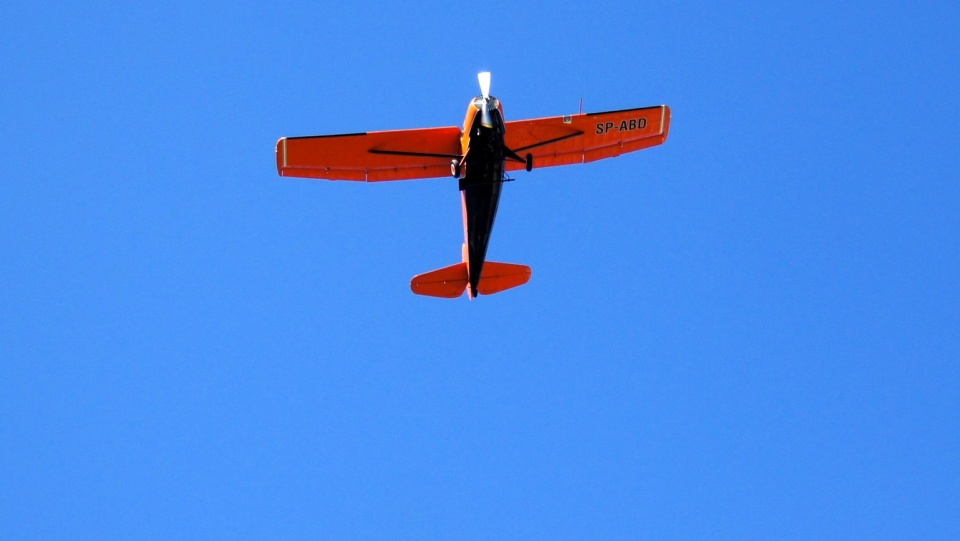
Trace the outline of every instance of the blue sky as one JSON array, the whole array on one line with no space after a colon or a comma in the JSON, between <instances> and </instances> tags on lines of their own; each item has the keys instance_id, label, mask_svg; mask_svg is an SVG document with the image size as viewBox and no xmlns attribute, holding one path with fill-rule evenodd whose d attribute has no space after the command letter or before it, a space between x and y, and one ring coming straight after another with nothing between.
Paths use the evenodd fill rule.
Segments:
<instances>
[{"instance_id":1,"label":"blue sky","mask_svg":"<svg viewBox=\"0 0 960 541\"><path fill-rule=\"evenodd\" d=\"M960 288L960 106L960 11L954 3L872 2L792 6L746 3L601 3L355 3L323 7L310 3L5 3L0 14L0 531L9 539L890 539L960 538ZM462 234L457 185L448 179L370 185L278 178L274 142L281 136L459 125L481 70L489 70L509 120L586 111L669 104L674 112L670 139L662 147L582 166L536 170L506 186L488 256L533 267L529 285L472 302L416 297L409 292L410 276L458 261Z\"/></svg>"}]
</instances>

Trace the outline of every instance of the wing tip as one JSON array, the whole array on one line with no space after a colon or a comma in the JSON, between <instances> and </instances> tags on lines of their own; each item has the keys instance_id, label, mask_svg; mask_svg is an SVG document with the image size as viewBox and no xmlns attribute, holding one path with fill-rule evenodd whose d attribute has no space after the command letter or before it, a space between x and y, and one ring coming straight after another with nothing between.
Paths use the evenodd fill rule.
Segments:
<instances>
[{"instance_id":1,"label":"wing tip","mask_svg":"<svg viewBox=\"0 0 960 541\"><path fill-rule=\"evenodd\" d=\"M661 123L661 127L660 131L661 135L661 144L667 140L669 132L672 112L667 104L662 105Z\"/></svg>"},{"instance_id":2,"label":"wing tip","mask_svg":"<svg viewBox=\"0 0 960 541\"><path fill-rule=\"evenodd\" d=\"M286 147L287 137L281 137L277 142L275 147L277 171L279 176L285 176L284 171L286 167Z\"/></svg>"}]
</instances>

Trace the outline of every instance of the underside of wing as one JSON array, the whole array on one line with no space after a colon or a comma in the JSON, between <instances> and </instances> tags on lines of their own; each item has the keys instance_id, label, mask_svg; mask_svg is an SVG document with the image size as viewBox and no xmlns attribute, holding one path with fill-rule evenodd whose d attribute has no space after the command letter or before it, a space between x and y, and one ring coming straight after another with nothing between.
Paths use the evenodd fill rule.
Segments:
<instances>
[{"instance_id":1,"label":"underside of wing","mask_svg":"<svg viewBox=\"0 0 960 541\"><path fill-rule=\"evenodd\" d=\"M616 156L662 144L667 138L670 121L670 110L667 105L653 107L506 122L505 145L521 157L531 153L534 168L583 163ZM508 160L506 166L508 170L517 170L525 167L524 163Z\"/></svg>"},{"instance_id":2,"label":"underside of wing","mask_svg":"<svg viewBox=\"0 0 960 541\"><path fill-rule=\"evenodd\" d=\"M461 158L460 129L455 127L430 128L322 136L281 138L277 143L276 154L278 173L282 176L302 177L335 180L372 181L383 181L441 177L450 175L450 165L452 160Z\"/></svg>"}]
</instances>

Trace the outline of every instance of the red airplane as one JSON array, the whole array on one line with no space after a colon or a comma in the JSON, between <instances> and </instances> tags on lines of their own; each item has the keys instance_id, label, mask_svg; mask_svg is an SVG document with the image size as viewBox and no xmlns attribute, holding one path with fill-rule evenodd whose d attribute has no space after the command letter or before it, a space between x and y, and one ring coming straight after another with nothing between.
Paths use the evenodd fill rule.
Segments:
<instances>
[{"instance_id":1,"label":"red airplane","mask_svg":"<svg viewBox=\"0 0 960 541\"><path fill-rule=\"evenodd\" d=\"M509 179L507 171L591 162L662 144L668 136L671 110L666 105L614 111L505 122L501 102L490 94L490 72L478 74L481 94L470 102L462 130L456 127L445 127L333 135L281 138L276 145L277 170L281 176L373 182L452 176L458 180L463 212L464 238L461 263L415 276L410 283L415 294L449 298L460 297L466 289L471 300L480 294L489 295L528 283L532 269L524 265L484 261L498 206L503 182Z\"/></svg>"}]
</instances>

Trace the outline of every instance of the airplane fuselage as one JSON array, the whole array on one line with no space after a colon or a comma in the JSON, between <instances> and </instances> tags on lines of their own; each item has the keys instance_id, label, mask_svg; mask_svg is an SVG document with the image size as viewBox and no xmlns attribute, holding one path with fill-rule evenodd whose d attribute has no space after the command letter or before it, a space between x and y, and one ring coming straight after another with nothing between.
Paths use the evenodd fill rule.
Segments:
<instances>
[{"instance_id":1,"label":"airplane fuselage","mask_svg":"<svg viewBox=\"0 0 960 541\"><path fill-rule=\"evenodd\" d=\"M468 295L472 298L476 296L488 245L494 223L502 189L505 157L504 144L505 127L502 110L498 100L490 98L493 103L488 103L489 116L486 123L481 108L483 98L476 98L468 107L461 141L463 158L460 164L459 188L461 192L464 232L463 260L467 265L469 278Z\"/></svg>"}]
</instances>

